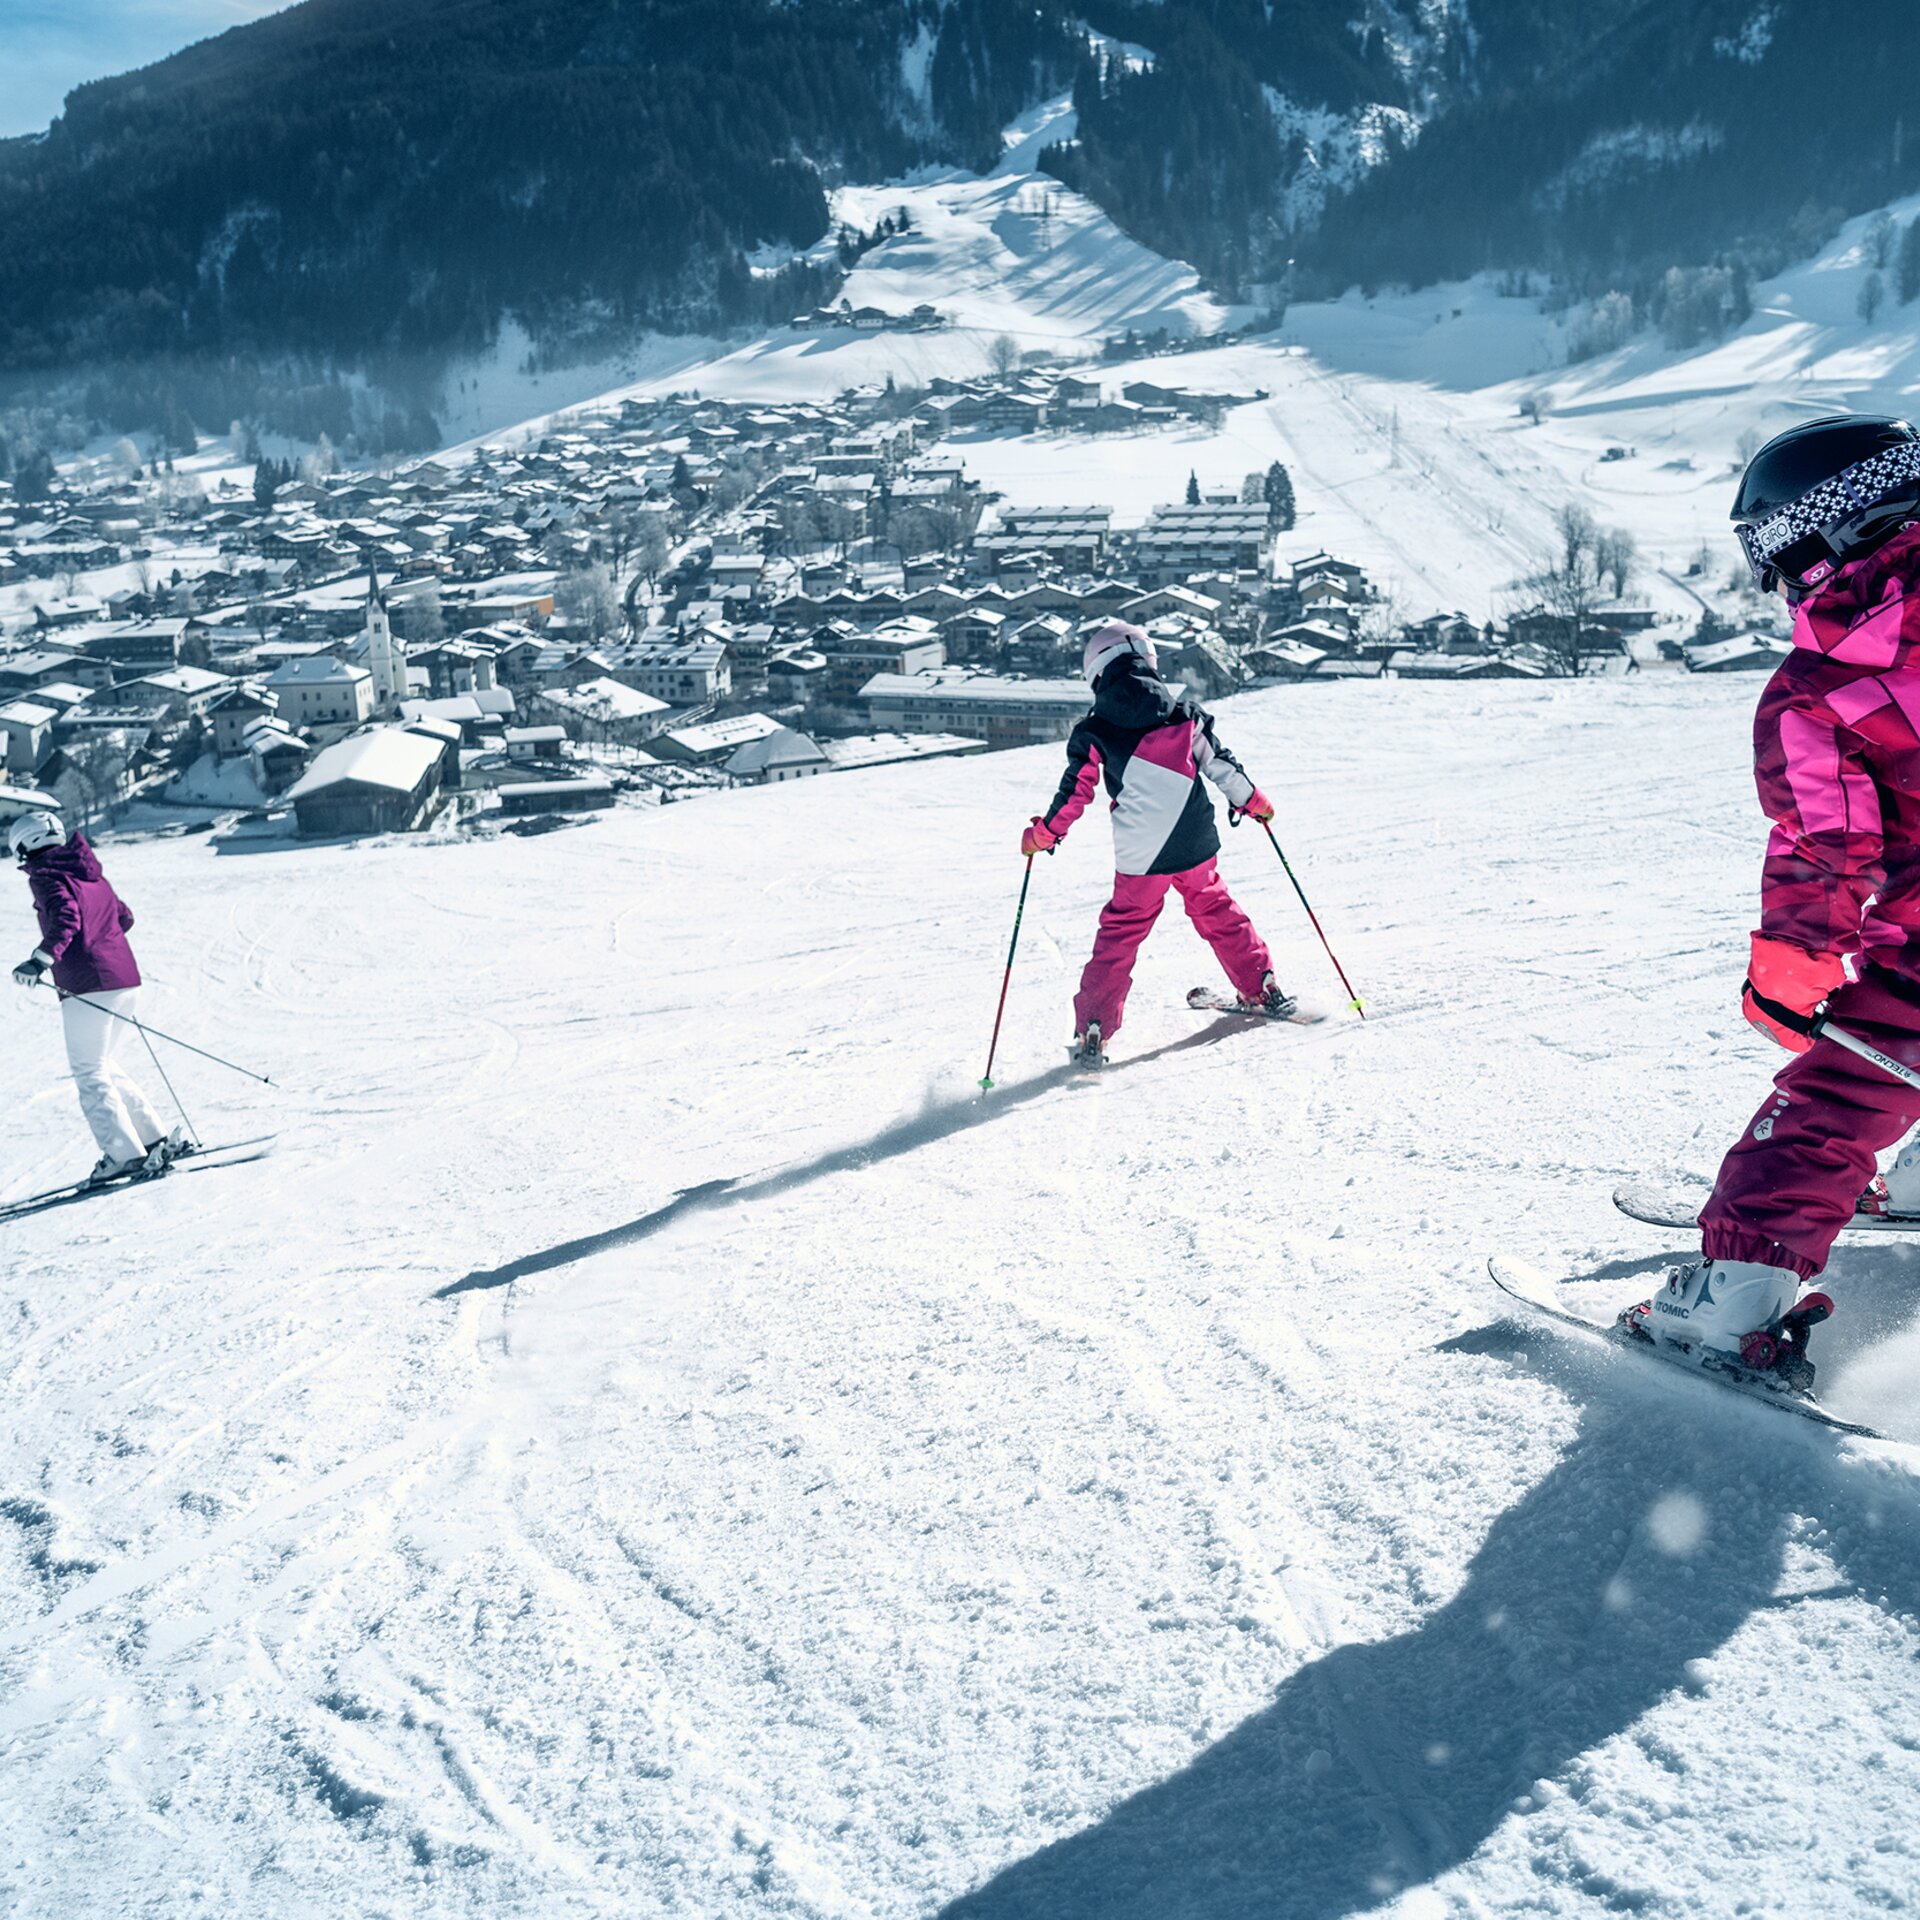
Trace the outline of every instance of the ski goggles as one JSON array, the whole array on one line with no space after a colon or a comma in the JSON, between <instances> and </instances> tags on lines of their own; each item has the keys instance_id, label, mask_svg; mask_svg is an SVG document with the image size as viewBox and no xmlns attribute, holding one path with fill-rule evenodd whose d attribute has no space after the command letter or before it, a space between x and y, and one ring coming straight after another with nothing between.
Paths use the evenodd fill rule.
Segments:
<instances>
[{"instance_id":1,"label":"ski goggles","mask_svg":"<svg viewBox=\"0 0 1920 1920\"><path fill-rule=\"evenodd\" d=\"M1781 578L1797 588L1812 589L1830 577L1851 555L1851 543L1843 538L1847 525L1883 507L1920 502L1920 440L1888 447L1819 484L1763 521L1738 525L1736 529L1758 589L1770 593Z\"/></svg>"}]
</instances>

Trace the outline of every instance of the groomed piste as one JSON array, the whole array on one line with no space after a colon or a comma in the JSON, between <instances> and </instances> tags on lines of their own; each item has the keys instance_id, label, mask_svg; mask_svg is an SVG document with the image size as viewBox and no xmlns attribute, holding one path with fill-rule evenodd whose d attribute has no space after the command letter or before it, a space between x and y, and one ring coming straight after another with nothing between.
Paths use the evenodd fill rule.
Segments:
<instances>
[{"instance_id":1,"label":"groomed piste","mask_svg":"<svg viewBox=\"0 0 1920 1920\"><path fill-rule=\"evenodd\" d=\"M1913 1899L1920 1760L1920 1483L1915 1464L1920 1248L1848 1241L1832 1266L1822 1395L1896 1444L1835 1437L1504 1318L1483 1275L1490 1251L1591 1275L1594 1311L1642 1294L1672 1244L1613 1210L1623 1180L1701 1187L1774 1064L1737 1007L1760 835L1746 772L1751 686L1647 673L1603 684L1338 687L1247 695L1219 708L1368 1004L1369 1020L1272 1027L1188 1010L1208 957L1174 916L1148 945L1111 1071L1089 1082L1061 1067L1071 990L1111 868L1097 831L1038 863L992 1094L976 1087L1021 864L1013 842L1058 775L1053 747L734 793L530 842L393 841L224 858L201 839L114 842L114 881L141 916L153 1021L275 1071L277 1094L190 1064L175 1075L204 1132L280 1135L269 1159L113 1195L8 1227L0 1244L0 1764L10 1808L0 1903L22 1915L153 1912L338 1913L1147 1916L1888 1912ZM0 998L0 1198L53 1184L79 1149L50 1008ZM1222 862L1301 992L1339 995L1266 843L1243 827Z\"/></svg>"}]
</instances>

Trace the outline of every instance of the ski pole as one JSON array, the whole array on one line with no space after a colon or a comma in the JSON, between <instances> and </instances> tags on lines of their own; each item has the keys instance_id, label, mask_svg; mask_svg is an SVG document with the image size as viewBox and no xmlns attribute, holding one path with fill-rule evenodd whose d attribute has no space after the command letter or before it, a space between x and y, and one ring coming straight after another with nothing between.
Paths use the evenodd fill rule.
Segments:
<instances>
[{"instance_id":1,"label":"ski pole","mask_svg":"<svg viewBox=\"0 0 1920 1920\"><path fill-rule=\"evenodd\" d=\"M87 1004L109 1017L133 1026L144 1034L165 1041L264 1085L274 1086L270 1078L247 1069L199 1047L146 1025L133 1017L101 1005L97 1001L87 1000ZM77 998L86 999L85 995L69 995L55 988L58 999Z\"/></svg>"},{"instance_id":2,"label":"ski pole","mask_svg":"<svg viewBox=\"0 0 1920 1920\"><path fill-rule=\"evenodd\" d=\"M1822 1017L1812 1023L1810 1030L1813 1037L1828 1039L1916 1090L1920 1090L1920 1072L1908 1067L1862 1039L1835 1025L1828 1018Z\"/></svg>"},{"instance_id":3,"label":"ski pole","mask_svg":"<svg viewBox=\"0 0 1920 1920\"><path fill-rule=\"evenodd\" d=\"M1033 869L1033 854L1027 854L1025 873L1020 891L1005 973L996 1013L986 1070L980 1083L983 1090L991 1090L994 1084L991 1075L1021 925L1025 903Z\"/></svg>"},{"instance_id":4,"label":"ski pole","mask_svg":"<svg viewBox=\"0 0 1920 1920\"><path fill-rule=\"evenodd\" d=\"M1349 1004L1364 1022L1365 1014L1363 1003L1353 988L1331 946L1307 897L1274 833L1271 822L1264 819L1261 823L1312 925L1349 996Z\"/></svg>"},{"instance_id":5,"label":"ski pole","mask_svg":"<svg viewBox=\"0 0 1920 1920\"><path fill-rule=\"evenodd\" d=\"M137 1027L151 1059L197 1150L204 1144L185 1107L172 1083L147 1031L144 1026Z\"/></svg>"}]
</instances>

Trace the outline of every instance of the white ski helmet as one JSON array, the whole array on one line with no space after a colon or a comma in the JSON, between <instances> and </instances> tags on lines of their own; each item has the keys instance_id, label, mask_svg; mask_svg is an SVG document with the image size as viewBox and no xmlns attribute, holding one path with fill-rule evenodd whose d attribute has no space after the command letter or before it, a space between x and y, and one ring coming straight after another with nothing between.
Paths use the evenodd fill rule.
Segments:
<instances>
[{"instance_id":1,"label":"white ski helmet","mask_svg":"<svg viewBox=\"0 0 1920 1920\"><path fill-rule=\"evenodd\" d=\"M1157 654L1151 637L1140 628L1118 620L1111 620L1095 630L1086 640L1083 655L1083 672L1091 687L1113 661L1128 653L1140 656L1151 670L1157 672Z\"/></svg>"},{"instance_id":2,"label":"white ski helmet","mask_svg":"<svg viewBox=\"0 0 1920 1920\"><path fill-rule=\"evenodd\" d=\"M67 835L57 816L45 810L36 810L25 813L14 820L8 830L8 844L11 853L17 858L66 843Z\"/></svg>"}]
</instances>

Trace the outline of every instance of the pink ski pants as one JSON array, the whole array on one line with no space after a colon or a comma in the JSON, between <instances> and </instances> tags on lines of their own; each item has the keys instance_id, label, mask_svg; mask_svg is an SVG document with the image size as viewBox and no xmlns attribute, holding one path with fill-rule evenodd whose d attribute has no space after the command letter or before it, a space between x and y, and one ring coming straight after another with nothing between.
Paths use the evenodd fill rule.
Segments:
<instances>
[{"instance_id":1,"label":"pink ski pants","mask_svg":"<svg viewBox=\"0 0 1920 1920\"><path fill-rule=\"evenodd\" d=\"M1083 1032L1089 1020L1098 1022L1104 1040L1119 1031L1138 949L1157 920L1170 887L1178 892L1197 932L1211 945L1237 994L1256 997L1271 963L1268 949L1218 874L1214 858L1198 866L1176 874L1138 875L1116 874L1113 896L1102 911L1094 947L1083 973L1074 1005L1076 1032Z\"/></svg>"},{"instance_id":2,"label":"pink ski pants","mask_svg":"<svg viewBox=\"0 0 1920 1920\"><path fill-rule=\"evenodd\" d=\"M1825 1265L1833 1240L1854 1213L1859 1197L1875 1172L1877 1152L1899 1140L1920 1120L1920 1092L1824 1038L1781 1070L1771 1094L1724 1160L1712 1197L1700 1216L1707 1257L1757 1262L1784 1268L1812 1280ZM1920 1067L1920 985L1869 967L1860 981L1841 987L1828 1005L1834 1023L1908 1066Z\"/></svg>"}]
</instances>

